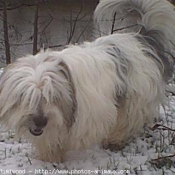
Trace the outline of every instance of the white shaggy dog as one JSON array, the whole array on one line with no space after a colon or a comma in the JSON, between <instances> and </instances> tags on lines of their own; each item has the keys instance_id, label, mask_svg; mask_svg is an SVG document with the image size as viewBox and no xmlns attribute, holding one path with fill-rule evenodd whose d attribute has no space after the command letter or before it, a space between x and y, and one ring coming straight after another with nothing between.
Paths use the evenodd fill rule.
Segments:
<instances>
[{"instance_id":1,"label":"white shaggy dog","mask_svg":"<svg viewBox=\"0 0 175 175\"><path fill-rule=\"evenodd\" d=\"M64 160L66 151L71 150L84 149L97 144L108 147L113 145L120 146L124 144L131 136L135 136L142 131L145 123L150 122L158 115L158 106L165 100L165 84L167 79L172 71L173 60L175 47L175 12L172 5L167 0L101 0L95 11L95 19L100 25L107 20L112 20L114 16L129 16L130 18L127 23L138 17L138 27L140 32L136 32L134 27L132 33L123 33L106 36L99 38L93 42L88 42L78 46L71 46L61 52L51 51L41 52L34 56L30 55L19 59L5 69L0 81L0 119L3 124L9 128L15 129L17 136L27 139L37 151L38 155L41 160L53 162L60 162Z\"/></svg>"}]
</instances>

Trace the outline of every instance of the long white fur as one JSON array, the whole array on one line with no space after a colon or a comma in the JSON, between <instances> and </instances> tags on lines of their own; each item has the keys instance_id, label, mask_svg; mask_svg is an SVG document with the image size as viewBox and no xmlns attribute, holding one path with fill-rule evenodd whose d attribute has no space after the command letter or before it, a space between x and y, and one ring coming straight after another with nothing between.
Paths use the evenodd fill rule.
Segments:
<instances>
[{"instance_id":1,"label":"long white fur","mask_svg":"<svg viewBox=\"0 0 175 175\"><path fill-rule=\"evenodd\" d=\"M175 34L174 36L175 26L175 22L174 24L175 18L174 11L175 9L173 5L166 0L100 0L100 2L97 7L94 13L94 17L96 21L100 26L100 31L101 29L102 33L106 31L111 32L111 27L114 19L114 15L116 12L116 16L122 17L124 21L126 17L131 19L126 22L131 21L136 19L134 17L135 11L139 14L140 18L136 21L135 21L135 25L136 23L140 26L140 30L143 26L147 32L151 31L155 31L155 35L154 36L156 41L159 43L163 44L165 48L165 52L170 52L168 51L174 52L171 54L175 55L174 51L175 45L174 47ZM106 25L106 21L110 21L110 24ZM131 25L127 23L125 27ZM130 28L130 31L133 31L133 28ZM115 18L118 19L120 18Z\"/></svg>"},{"instance_id":2,"label":"long white fur","mask_svg":"<svg viewBox=\"0 0 175 175\"><path fill-rule=\"evenodd\" d=\"M14 63L7 67L0 80L0 121L9 128L14 129L19 137L23 137L31 142L36 149L40 159L45 161L60 162L64 160L66 151L71 150L85 149L97 144L104 146L114 144L121 146L124 143L132 136L136 136L143 131L144 124L152 121L154 117L158 116L158 108L165 98L165 83L162 75L163 71L158 65L157 60L162 60L154 49L148 47L138 40L138 33L125 33L121 34L115 34L99 38L93 42L87 42L78 46L71 46L61 52L53 51L43 51L34 56L30 55L19 59ZM175 43L173 32L175 32L174 28L171 29L167 26L174 27L175 24L175 13L169 3L163 0L102 0L98 6L95 14L99 21L104 17L103 13L112 14L120 9L125 9L126 4L131 3L131 8L137 8L145 12L141 15L145 20L145 28L152 26L152 18L157 22L155 25L158 30L167 35L165 39ZM29 131L29 127L33 125L30 115L38 113L38 109L42 110L42 114L48 117L48 122L41 136L33 136ZM166 22L165 29L159 22L157 12L161 6L161 13ZM173 48L172 44L168 43L167 50ZM69 113L65 115L64 107ZM169 11L169 16L163 11ZM69 111L74 111L71 116ZM71 109L75 107L75 111ZM153 4L150 7L149 3Z\"/></svg>"}]
</instances>

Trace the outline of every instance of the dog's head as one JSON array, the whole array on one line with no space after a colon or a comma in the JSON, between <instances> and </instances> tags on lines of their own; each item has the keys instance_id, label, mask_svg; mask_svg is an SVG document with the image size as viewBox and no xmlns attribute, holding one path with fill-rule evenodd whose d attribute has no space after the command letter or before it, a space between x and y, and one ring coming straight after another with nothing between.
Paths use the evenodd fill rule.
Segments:
<instances>
[{"instance_id":1,"label":"dog's head","mask_svg":"<svg viewBox=\"0 0 175 175\"><path fill-rule=\"evenodd\" d=\"M75 91L71 75L69 68L65 62L59 57L59 52L42 52L34 56L27 56L19 59L14 63L8 66L3 73L0 80L0 120L3 124L11 129L15 129L19 136L29 134L32 136L42 136L44 132L45 134L50 133L49 131L56 127L57 132L63 127L68 129L73 123L74 119L74 113L76 108Z\"/></svg>"}]
</instances>

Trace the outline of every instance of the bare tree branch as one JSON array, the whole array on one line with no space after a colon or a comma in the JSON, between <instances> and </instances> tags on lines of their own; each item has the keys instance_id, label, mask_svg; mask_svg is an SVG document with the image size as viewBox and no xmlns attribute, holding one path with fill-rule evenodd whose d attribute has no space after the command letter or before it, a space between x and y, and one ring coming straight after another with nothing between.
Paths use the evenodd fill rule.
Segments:
<instances>
[{"instance_id":1,"label":"bare tree branch","mask_svg":"<svg viewBox=\"0 0 175 175\"><path fill-rule=\"evenodd\" d=\"M38 34L38 21L39 7L39 0L36 0L35 3L35 9L34 22L34 26L33 41L33 54L36 54L38 49L37 48Z\"/></svg>"},{"instance_id":2,"label":"bare tree branch","mask_svg":"<svg viewBox=\"0 0 175 175\"><path fill-rule=\"evenodd\" d=\"M70 43L74 35L77 23L79 19L80 14L81 15L83 8L82 1L81 4L80 9L77 15L76 16L75 20L72 19L72 10L70 13L70 19L71 17L70 22L70 31L68 41L68 45Z\"/></svg>"},{"instance_id":3,"label":"bare tree branch","mask_svg":"<svg viewBox=\"0 0 175 175\"><path fill-rule=\"evenodd\" d=\"M126 29L131 28L139 25L137 24L132 24L134 25L127 26L117 29L113 30L113 32L114 32Z\"/></svg>"},{"instance_id":4,"label":"bare tree branch","mask_svg":"<svg viewBox=\"0 0 175 175\"><path fill-rule=\"evenodd\" d=\"M35 6L33 5L25 4L21 4L13 7L9 5L7 6L6 7L7 10L13 10L17 9L21 7L25 7L28 6L26 7ZM2 10L0 7L0 11L3 11L3 7Z\"/></svg>"},{"instance_id":5,"label":"bare tree branch","mask_svg":"<svg viewBox=\"0 0 175 175\"><path fill-rule=\"evenodd\" d=\"M8 27L8 22L7 13L6 4L6 0L1 0L0 2L1 2L3 9L3 24L4 36L5 48L6 60L6 64L10 64L11 62L10 46L9 40Z\"/></svg>"},{"instance_id":6,"label":"bare tree branch","mask_svg":"<svg viewBox=\"0 0 175 175\"><path fill-rule=\"evenodd\" d=\"M113 34L114 30L115 23L116 19L116 11L114 14L113 22L112 23L111 34Z\"/></svg>"}]
</instances>

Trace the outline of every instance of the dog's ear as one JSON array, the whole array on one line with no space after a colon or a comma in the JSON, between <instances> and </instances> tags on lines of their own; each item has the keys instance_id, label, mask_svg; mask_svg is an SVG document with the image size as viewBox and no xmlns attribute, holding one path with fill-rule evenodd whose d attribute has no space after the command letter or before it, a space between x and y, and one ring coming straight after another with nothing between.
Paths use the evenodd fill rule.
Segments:
<instances>
[{"instance_id":1,"label":"dog's ear","mask_svg":"<svg viewBox=\"0 0 175 175\"><path fill-rule=\"evenodd\" d=\"M64 98L61 104L62 109L64 116L65 119L68 126L71 127L75 120L75 113L77 108L76 93L76 92L73 80L70 69L69 68L67 64L63 61L62 60L59 64L59 66L61 66L60 72L62 73L69 83L71 90L71 92L66 92L69 93L70 93L71 99L72 99L72 103L71 104L67 104L67 101L66 103Z\"/></svg>"}]
</instances>

